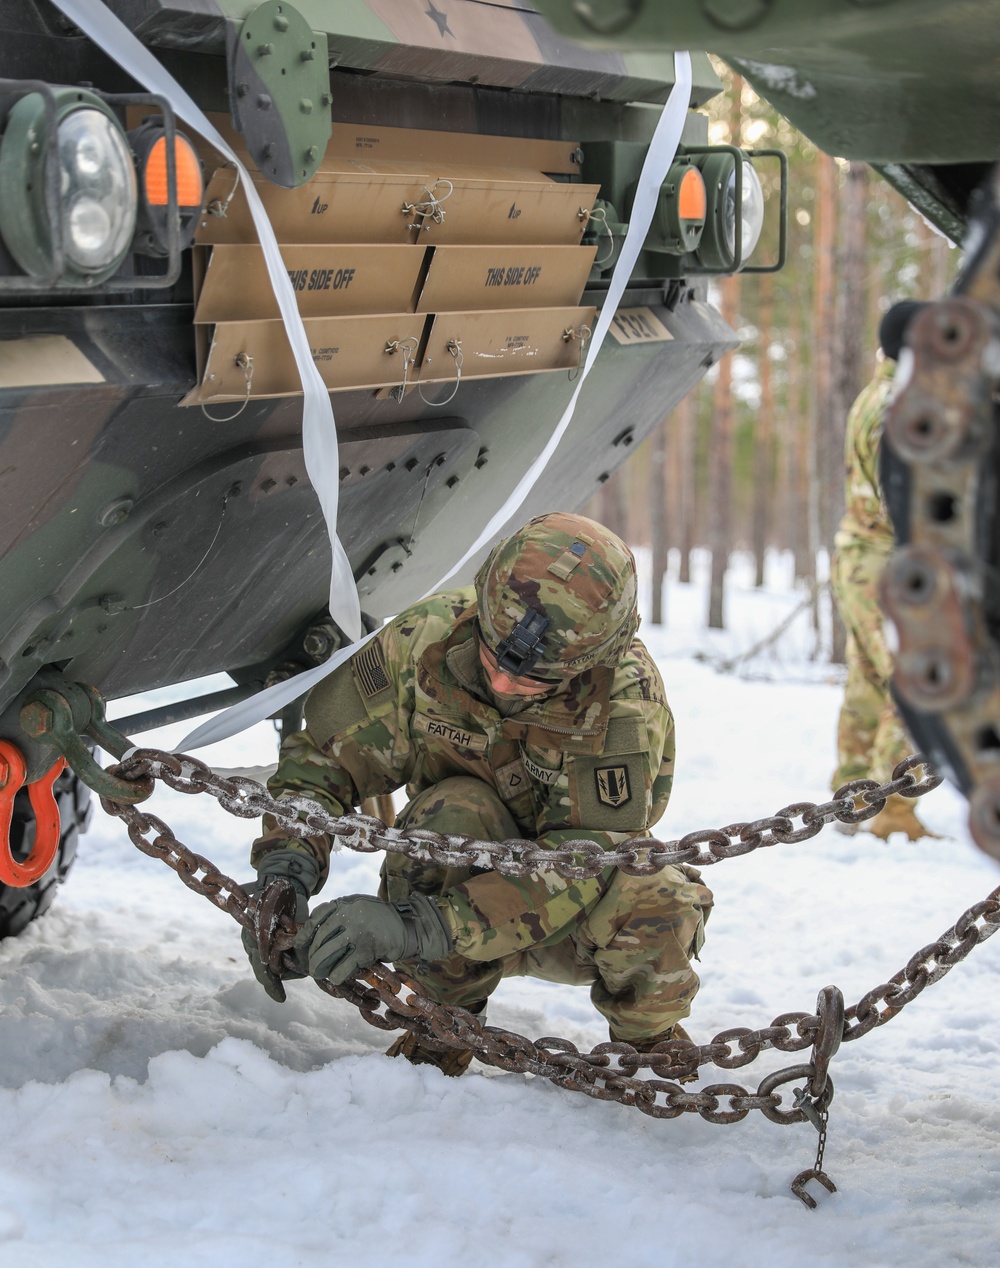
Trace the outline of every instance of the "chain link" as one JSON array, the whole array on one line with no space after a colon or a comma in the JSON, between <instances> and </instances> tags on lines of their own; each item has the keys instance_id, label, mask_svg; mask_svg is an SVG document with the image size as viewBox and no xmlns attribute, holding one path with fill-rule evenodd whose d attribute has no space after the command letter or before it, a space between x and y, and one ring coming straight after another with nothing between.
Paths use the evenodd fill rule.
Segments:
<instances>
[{"instance_id":1,"label":"chain link","mask_svg":"<svg viewBox=\"0 0 1000 1268\"><path fill-rule=\"evenodd\" d=\"M769 1049L792 1053L813 1047L824 1026L818 1013L782 1013L763 1029L730 1028L703 1045L680 1039L665 1040L646 1054L623 1042L605 1042L584 1053L568 1040L546 1036L536 1041L484 1022L461 1008L433 1003L408 977L377 963L339 987L321 980L316 984L329 995L351 1002L371 1025L384 1030L411 1030L425 1047L440 1050L470 1048L481 1061L501 1069L545 1077L561 1087L634 1107L655 1118L672 1118L694 1111L711 1123L732 1124L758 1109L771 1121L787 1125L807 1120L800 1108L784 1108L780 1088L791 1082L816 1079L817 1061L768 1074L753 1091L736 1083L717 1083L689 1093L680 1084L709 1062L726 1071L748 1065ZM571 842L565 850L546 852L525 841L487 842L420 831L404 834L366 816L331 817L300 797L276 801L257 782L241 777L226 780L192 757L140 749L117 769L125 778L158 777L175 790L192 794L209 791L230 812L247 819L274 812L308 832L325 831L362 853L391 848L447 865L493 866L512 875L543 863L568 876L582 874L572 858L599 850L603 866L614 865L643 874L677 862L714 863L762 846L812 837L831 816L850 822L858 796L863 804L862 818L878 811L888 788L915 797L941 781L932 773L920 785L908 771L926 762L917 755L898 765L890 786L861 780L840 790L833 801L819 805L799 802L770 818L694 833L666 845L641 837L605 854L594 842ZM965 912L940 938L916 953L901 971L845 1011L842 1041L854 1040L892 1018L925 987L938 980L1000 927L1000 887ZM164 821L134 806L102 798L102 807L125 822L131 840L142 852L169 865L184 883L256 935L259 899L179 841ZM273 948L287 969L294 968L289 951L297 928L288 915L278 915ZM829 1080L817 1105L824 1115L833 1087ZM636 1078L641 1069L655 1077Z\"/></svg>"},{"instance_id":2,"label":"chain link","mask_svg":"<svg viewBox=\"0 0 1000 1268\"><path fill-rule=\"evenodd\" d=\"M942 779L919 753L905 758L893 771L893 780L882 786L871 780L856 780L838 789L833 800L823 803L798 802L780 809L774 816L691 833L666 843L647 837L632 837L611 850L590 839L569 840L560 849L548 850L529 840L482 841L465 835L437 833L428 829L392 829L375 817L357 814L335 816L305 796L287 795L276 799L260 783L245 777L224 778L194 757L149 749L135 749L116 771L127 780L154 775L174 790L187 794L210 793L227 811L239 817L256 818L269 814L284 831L301 838L324 833L340 845L361 853L388 851L442 867L472 867L495 870L505 876L524 876L546 869L572 880L593 878L612 866L629 875L645 876L682 863L702 867L780 843L795 843L814 837L833 819L852 824L873 817L884 807L887 797L896 793L913 799L937 787ZM925 776L919 782L911 771L923 767Z\"/></svg>"}]
</instances>

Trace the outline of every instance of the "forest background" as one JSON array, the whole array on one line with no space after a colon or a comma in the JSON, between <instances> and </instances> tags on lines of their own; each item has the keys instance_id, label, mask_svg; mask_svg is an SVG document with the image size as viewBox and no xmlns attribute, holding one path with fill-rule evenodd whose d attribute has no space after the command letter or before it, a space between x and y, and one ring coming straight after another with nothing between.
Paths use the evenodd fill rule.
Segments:
<instances>
[{"instance_id":1,"label":"forest background","mask_svg":"<svg viewBox=\"0 0 1000 1268\"><path fill-rule=\"evenodd\" d=\"M955 277L960 253L867 164L831 157L820 151L722 63L715 64L726 90L708 104L710 143L783 149L789 160L787 263L779 273L736 275L711 284L709 298L739 335L741 347L725 356L600 489L583 510L652 554L654 623L669 623L657 578L690 581L692 551L702 547L712 554L705 623L716 630L726 626L725 577L733 551L751 551L757 587L764 584L768 552L790 552L796 583L811 602L818 655L843 660L843 628L838 620L821 620L820 606L834 535L844 508L844 424L851 404L874 371L878 326L884 312L898 300L940 298ZM752 263L777 259L779 182L775 163L758 165L766 200L765 226Z\"/></svg>"}]
</instances>

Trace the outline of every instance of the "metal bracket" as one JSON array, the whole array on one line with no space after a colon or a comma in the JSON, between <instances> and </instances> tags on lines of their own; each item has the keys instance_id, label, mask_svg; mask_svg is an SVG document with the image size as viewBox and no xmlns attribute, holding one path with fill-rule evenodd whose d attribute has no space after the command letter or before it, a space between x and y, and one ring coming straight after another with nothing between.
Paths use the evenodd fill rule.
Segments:
<instances>
[{"instance_id":1,"label":"metal bracket","mask_svg":"<svg viewBox=\"0 0 1000 1268\"><path fill-rule=\"evenodd\" d=\"M229 24L227 55L230 98L233 126L243 134L249 152L262 173L277 185L292 189L305 183L317 172L332 131L327 34L313 30L302 15L286 0L266 0L251 11L241 25Z\"/></svg>"},{"instance_id":2,"label":"metal bracket","mask_svg":"<svg viewBox=\"0 0 1000 1268\"><path fill-rule=\"evenodd\" d=\"M108 723L104 713L104 699L91 685L67 682L57 687L45 687L35 692L25 701L20 713L20 726L27 736L51 745L63 755L69 765L85 784L102 797L131 804L146 800L153 792L153 778L148 776L133 780L126 780L100 768L81 736L86 735L119 760L132 746L131 741Z\"/></svg>"}]
</instances>

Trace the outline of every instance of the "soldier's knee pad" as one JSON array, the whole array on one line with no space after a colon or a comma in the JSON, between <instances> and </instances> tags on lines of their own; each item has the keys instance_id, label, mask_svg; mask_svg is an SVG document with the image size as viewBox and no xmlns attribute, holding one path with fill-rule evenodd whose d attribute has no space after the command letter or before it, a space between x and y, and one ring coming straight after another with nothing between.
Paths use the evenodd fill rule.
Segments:
<instances>
[{"instance_id":1,"label":"soldier's knee pad","mask_svg":"<svg viewBox=\"0 0 1000 1268\"><path fill-rule=\"evenodd\" d=\"M486 840L500 840L523 835L514 819L493 788L473 776L455 776L443 780L420 793L409 802L397 820L397 826L404 828L424 828L444 833L463 834Z\"/></svg>"}]
</instances>

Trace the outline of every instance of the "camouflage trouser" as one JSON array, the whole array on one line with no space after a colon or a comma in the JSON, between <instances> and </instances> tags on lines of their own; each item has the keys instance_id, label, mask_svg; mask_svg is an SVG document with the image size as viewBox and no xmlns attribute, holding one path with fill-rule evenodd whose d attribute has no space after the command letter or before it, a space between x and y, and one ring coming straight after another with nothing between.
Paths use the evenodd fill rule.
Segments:
<instances>
[{"instance_id":1,"label":"camouflage trouser","mask_svg":"<svg viewBox=\"0 0 1000 1268\"><path fill-rule=\"evenodd\" d=\"M471 1008L485 1000L504 977L525 975L560 983L589 985L592 1004L606 1018L613 1036L626 1042L657 1036L688 1015L700 982L689 960L702 946L704 922L712 906L712 893L699 881L696 869L669 867L651 877L635 877L610 869L610 878L594 885L592 900L579 908L575 920L522 950L493 960L455 953L430 965L411 962L400 966L437 1001ZM509 839L522 835L509 812L492 789L476 778L455 776L413 798L397 821L398 826L427 828L489 840ZM402 855L388 854L383 869L380 895L395 902L412 889L437 896L481 872L421 864Z\"/></svg>"},{"instance_id":2,"label":"camouflage trouser","mask_svg":"<svg viewBox=\"0 0 1000 1268\"><path fill-rule=\"evenodd\" d=\"M842 548L834 553L832 572L833 591L847 631L846 653L847 678L837 731L838 764L831 783L833 790L854 779L869 778L887 782L896 763L916 750L904 728L890 696L889 686L893 665L883 628L884 618L878 602L878 582L888 557L880 551Z\"/></svg>"}]
</instances>

